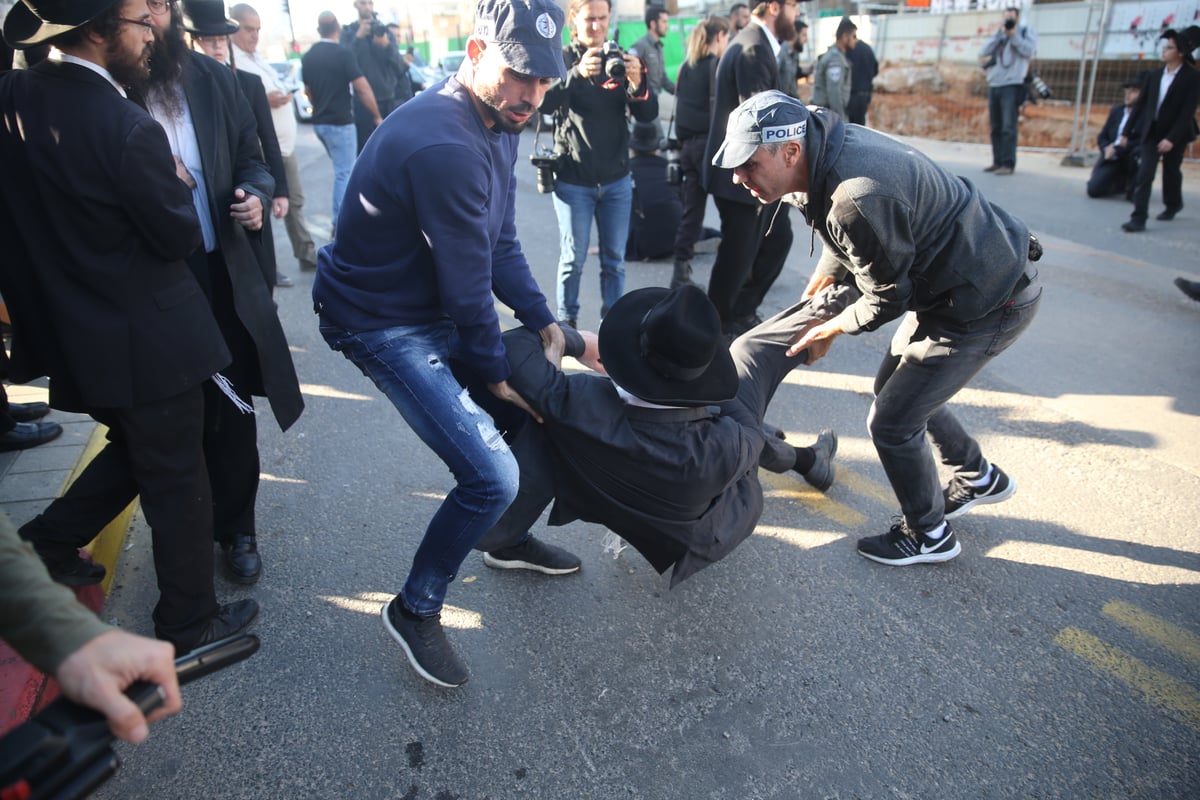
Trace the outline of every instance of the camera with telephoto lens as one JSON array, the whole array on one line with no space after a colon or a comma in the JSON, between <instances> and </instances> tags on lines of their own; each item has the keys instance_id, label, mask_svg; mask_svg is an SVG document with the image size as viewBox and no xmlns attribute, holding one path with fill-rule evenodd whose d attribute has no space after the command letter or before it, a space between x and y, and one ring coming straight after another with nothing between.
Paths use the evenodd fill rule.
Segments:
<instances>
[{"instance_id":1,"label":"camera with telephoto lens","mask_svg":"<svg viewBox=\"0 0 1200 800\"><path fill-rule=\"evenodd\" d=\"M680 160L680 143L674 138L667 139L666 154L666 179L668 184L673 185L679 185L682 181L682 172Z\"/></svg>"},{"instance_id":2,"label":"camera with telephoto lens","mask_svg":"<svg viewBox=\"0 0 1200 800\"><path fill-rule=\"evenodd\" d=\"M531 153L530 160L536 170L537 176L537 189L539 193L547 194L555 191L556 185L555 171L559 162L559 157L551 152Z\"/></svg>"},{"instance_id":3,"label":"camera with telephoto lens","mask_svg":"<svg viewBox=\"0 0 1200 800\"><path fill-rule=\"evenodd\" d=\"M1012 18L1007 18L1004 23L1005 30L1011 30L1015 28L1017 24L1017 20Z\"/></svg>"},{"instance_id":4,"label":"camera with telephoto lens","mask_svg":"<svg viewBox=\"0 0 1200 800\"><path fill-rule=\"evenodd\" d=\"M624 61L624 52L618 43L613 40L608 40L600 48L601 70L596 79L601 85L609 80L620 82L626 75L626 69Z\"/></svg>"}]
</instances>

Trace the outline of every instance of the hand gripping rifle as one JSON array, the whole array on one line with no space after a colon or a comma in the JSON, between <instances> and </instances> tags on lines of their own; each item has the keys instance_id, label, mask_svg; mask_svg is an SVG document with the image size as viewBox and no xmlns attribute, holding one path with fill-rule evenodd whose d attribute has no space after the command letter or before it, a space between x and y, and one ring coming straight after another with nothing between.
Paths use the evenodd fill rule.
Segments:
<instances>
[{"instance_id":1,"label":"hand gripping rifle","mask_svg":"<svg viewBox=\"0 0 1200 800\"><path fill-rule=\"evenodd\" d=\"M0 739L0 800L79 800L86 797L116 772L120 762L112 748L114 738L103 714L60 697L35 716ZM176 671L181 685L243 660L258 650L260 642L255 635L242 635L194 651L176 660ZM165 694L158 685L137 681L124 692L146 715L164 702Z\"/></svg>"}]
</instances>

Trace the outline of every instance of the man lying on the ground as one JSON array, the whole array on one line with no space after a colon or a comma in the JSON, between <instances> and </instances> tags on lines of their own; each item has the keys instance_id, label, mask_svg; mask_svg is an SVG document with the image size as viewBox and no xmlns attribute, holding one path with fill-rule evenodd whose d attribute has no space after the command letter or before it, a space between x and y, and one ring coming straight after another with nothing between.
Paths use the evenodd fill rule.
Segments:
<instances>
[{"instance_id":1,"label":"man lying on the ground","mask_svg":"<svg viewBox=\"0 0 1200 800\"><path fill-rule=\"evenodd\" d=\"M753 532L764 508L758 466L780 473L794 470L822 492L833 484L837 434L824 429L811 447L795 447L763 430L764 411L788 371L808 358L804 352L789 357L785 351L811 325L834 316L859 296L853 287L835 286L767 320L726 347L717 311L701 289L688 285L677 289L649 288L628 293L611 307L597 335L564 327L568 354L609 375L563 372L545 357L539 335L518 328L504 333L504 343L512 370L511 384L545 420L541 425L497 418L498 428L516 431L511 444L520 468L520 488L516 499L491 531L476 545L491 567L546 569L523 557L524 548L538 545L528 532L552 499L551 526L581 520L604 525L634 546L661 573L674 564L671 586L726 555ZM492 406L484 391L477 400Z\"/></svg>"}]
</instances>

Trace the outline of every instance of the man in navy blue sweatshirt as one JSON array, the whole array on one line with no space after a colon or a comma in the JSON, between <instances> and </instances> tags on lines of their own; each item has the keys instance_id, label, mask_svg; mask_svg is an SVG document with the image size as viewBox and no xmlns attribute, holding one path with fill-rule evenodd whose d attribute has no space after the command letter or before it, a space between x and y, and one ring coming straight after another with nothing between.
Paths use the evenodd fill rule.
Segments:
<instances>
[{"instance_id":1,"label":"man in navy blue sweatshirt","mask_svg":"<svg viewBox=\"0 0 1200 800\"><path fill-rule=\"evenodd\" d=\"M521 129L533 118L552 80L565 77L559 41L564 15L551 0L479 0L474 32L459 72L400 107L378 128L355 163L339 218L337 241L320 250L313 295L323 335L330 346L358 366L393 403L412 429L447 465L458 481L428 525L402 591L382 610L384 624L422 678L443 687L465 684L469 674L444 635L439 618L447 588L475 543L492 527L515 497L520 479L515 459L490 417L475 405L450 370L451 358L474 374L495 396L533 413L507 382L510 375L493 296L512 309L522 325L540 334L548 360L558 362L566 342L534 278L515 234L515 166ZM488 566L562 574L579 571L578 558L531 538L484 556Z\"/></svg>"}]
</instances>

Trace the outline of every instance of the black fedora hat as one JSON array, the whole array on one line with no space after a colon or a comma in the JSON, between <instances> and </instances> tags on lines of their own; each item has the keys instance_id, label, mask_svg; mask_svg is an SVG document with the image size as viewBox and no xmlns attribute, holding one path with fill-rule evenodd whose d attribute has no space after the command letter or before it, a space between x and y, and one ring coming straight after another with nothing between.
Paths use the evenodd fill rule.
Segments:
<instances>
[{"instance_id":1,"label":"black fedora hat","mask_svg":"<svg viewBox=\"0 0 1200 800\"><path fill-rule=\"evenodd\" d=\"M660 131L657 122L635 122L630 141L630 148L637 152L651 152L661 149Z\"/></svg>"},{"instance_id":2,"label":"black fedora hat","mask_svg":"<svg viewBox=\"0 0 1200 800\"><path fill-rule=\"evenodd\" d=\"M184 26L186 31L197 36L223 36L231 34L239 30L240 25L237 21L227 18L224 0L183 0L182 6Z\"/></svg>"},{"instance_id":3,"label":"black fedora hat","mask_svg":"<svg viewBox=\"0 0 1200 800\"><path fill-rule=\"evenodd\" d=\"M3 39L16 50L24 50L81 27L99 16L116 4L117 0L19 0L10 10L3 21Z\"/></svg>"},{"instance_id":4,"label":"black fedora hat","mask_svg":"<svg viewBox=\"0 0 1200 800\"><path fill-rule=\"evenodd\" d=\"M620 298L606 314L598 334L600 355L609 376L621 387L642 400L656 404L694 407L723 402L732 398L738 389L738 377L724 337L716 308L702 290L692 285L674 289L652 287L633 291Z\"/></svg>"}]
</instances>

